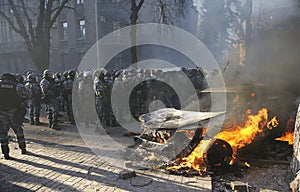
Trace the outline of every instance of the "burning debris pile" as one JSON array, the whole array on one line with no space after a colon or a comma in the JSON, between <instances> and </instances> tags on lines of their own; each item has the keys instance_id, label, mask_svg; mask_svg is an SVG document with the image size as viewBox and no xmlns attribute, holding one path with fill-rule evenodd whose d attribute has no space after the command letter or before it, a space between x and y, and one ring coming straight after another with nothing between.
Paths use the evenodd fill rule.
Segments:
<instances>
[{"instance_id":1,"label":"burning debris pile","mask_svg":"<svg viewBox=\"0 0 300 192\"><path fill-rule=\"evenodd\" d=\"M247 113L248 117L246 121L243 126L239 126L224 130L219 133L214 139L208 140L202 140L198 145L187 157L179 158L174 161L173 166L167 166L166 169L173 172L185 170L188 172L192 169L197 171L201 175L207 171L207 167L220 167L225 166L232 165L236 159L238 155L238 150L250 144L256 138L265 134L265 128L270 130L277 127L279 124L275 116L270 121L269 119L267 109L263 108L256 115L252 114L250 110Z\"/></svg>"},{"instance_id":2,"label":"burning debris pile","mask_svg":"<svg viewBox=\"0 0 300 192\"><path fill-rule=\"evenodd\" d=\"M218 116L225 114L220 112L194 112L171 109L163 109L141 116L142 126L143 132L141 136L135 138L136 146L140 149L145 149L141 154L143 162L148 161L156 162L151 166L164 169L174 174L191 175L204 175L216 168L224 168L229 167L235 163L242 164L246 167L252 166L247 162L247 158L252 159L256 154L256 159L261 158L266 155L272 155L272 150L278 153L285 152L281 154L274 155L273 159L283 156L285 158L293 153L289 145L293 145L293 119L288 120L286 129L281 137L274 139L271 133L280 126L280 122L276 116L266 108L262 108L258 110L246 110L243 114L239 108L239 119L234 119L235 111L225 115L225 122L221 131L213 138L207 138L205 135L208 129L207 124L207 120L217 121ZM237 103L238 97L234 96L233 103ZM270 150L262 154L262 150ZM253 92L250 97L256 97ZM151 152L146 155L145 151ZM270 143L269 138L273 139Z\"/></svg>"}]
</instances>

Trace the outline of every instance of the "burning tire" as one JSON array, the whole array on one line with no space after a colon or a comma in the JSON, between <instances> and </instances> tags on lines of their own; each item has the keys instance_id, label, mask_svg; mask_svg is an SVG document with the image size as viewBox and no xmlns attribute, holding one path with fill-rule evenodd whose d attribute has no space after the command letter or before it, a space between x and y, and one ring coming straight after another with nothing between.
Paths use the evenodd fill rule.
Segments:
<instances>
[{"instance_id":1,"label":"burning tire","mask_svg":"<svg viewBox=\"0 0 300 192\"><path fill-rule=\"evenodd\" d=\"M207 149L204 153L204 158L207 164L211 166L209 167L225 167L229 165L232 159L233 151L229 143L223 140L219 139L212 139Z\"/></svg>"}]
</instances>

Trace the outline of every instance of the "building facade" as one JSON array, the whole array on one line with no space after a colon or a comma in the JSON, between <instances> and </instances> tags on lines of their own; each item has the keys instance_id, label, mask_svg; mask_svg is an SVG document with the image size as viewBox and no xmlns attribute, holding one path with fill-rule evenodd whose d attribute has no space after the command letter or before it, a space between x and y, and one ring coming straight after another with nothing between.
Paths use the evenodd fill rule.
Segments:
<instances>
[{"instance_id":1,"label":"building facade","mask_svg":"<svg viewBox=\"0 0 300 192\"><path fill-rule=\"evenodd\" d=\"M34 69L31 59L28 53L23 39L19 34L14 31L12 27L8 24L4 18L0 16L0 73L7 72L17 72L24 71L30 69ZM7 9L6 2L7 4L6 0L0 0L0 10L5 13L8 17L13 18L13 16L11 10Z\"/></svg>"},{"instance_id":2,"label":"building facade","mask_svg":"<svg viewBox=\"0 0 300 192\"><path fill-rule=\"evenodd\" d=\"M131 1L127 0L71 0L67 6L72 8L65 8L60 15L54 25L51 32L50 70L62 72L78 66L82 58L85 54L98 40L114 30L130 25ZM1 67L0 72L22 72L28 70L34 70L34 67L28 54L22 38L10 28L4 18L0 17L0 63ZM197 33L198 11L192 0L187 0L186 7L183 11L182 17L170 14L168 23L182 28L196 35ZM182 63L187 62L171 50L165 50L158 47L145 46L138 48L138 59L141 60L151 58L165 59L171 62L177 62ZM157 0L145 1L138 15L138 23L161 22L161 8ZM126 68L131 62L130 50L128 49L116 56L109 65L109 68L114 69ZM170 1L166 1L164 5L168 7L170 13L178 8L176 4ZM58 0L57 3L61 2Z\"/></svg>"},{"instance_id":3,"label":"building facade","mask_svg":"<svg viewBox=\"0 0 300 192\"><path fill-rule=\"evenodd\" d=\"M82 58L87 51L97 40L97 34L96 36L97 28L97 21L95 17L96 11L95 4L95 0L75 0L69 2L68 6L75 8L73 9L64 9L58 18L51 32L51 47L50 68L54 71L58 71L62 72L71 68L76 68L80 62Z\"/></svg>"}]
</instances>

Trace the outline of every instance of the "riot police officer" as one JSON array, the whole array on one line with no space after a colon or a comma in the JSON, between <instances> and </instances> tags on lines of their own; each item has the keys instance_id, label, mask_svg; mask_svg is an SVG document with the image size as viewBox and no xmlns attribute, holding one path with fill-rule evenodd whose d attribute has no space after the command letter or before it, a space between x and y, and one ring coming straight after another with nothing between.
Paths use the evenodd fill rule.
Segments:
<instances>
[{"instance_id":1,"label":"riot police officer","mask_svg":"<svg viewBox=\"0 0 300 192\"><path fill-rule=\"evenodd\" d=\"M16 90L21 102L21 104L19 108L16 112L15 117L15 121L20 124L22 125L23 121L24 121L28 106L27 102L28 100L31 96L31 94L25 86L25 78L23 74L17 74L16 77L17 82L16 86Z\"/></svg>"},{"instance_id":2,"label":"riot police officer","mask_svg":"<svg viewBox=\"0 0 300 192\"><path fill-rule=\"evenodd\" d=\"M28 101L29 108L30 124L33 125L41 125L41 123L39 119L40 117L41 103L41 99L42 93L41 88L39 84L36 79L36 78L33 74L29 74L27 78L27 82L25 85L25 86L29 91L31 93L31 97Z\"/></svg>"},{"instance_id":3,"label":"riot police officer","mask_svg":"<svg viewBox=\"0 0 300 192\"><path fill-rule=\"evenodd\" d=\"M78 87L78 98L81 105L85 107L81 108L83 109L82 116L82 120L84 124L85 127L88 128L90 124L94 123L94 120L98 117L93 117L91 111L92 108L95 107L95 102L93 105L91 101L92 101L95 99L94 95L88 94L86 93L92 93L94 90L93 83L94 83L91 71L85 71L83 74L83 78Z\"/></svg>"},{"instance_id":4,"label":"riot police officer","mask_svg":"<svg viewBox=\"0 0 300 192\"><path fill-rule=\"evenodd\" d=\"M60 111L66 111L64 110L65 102L65 101L63 97L63 92L64 90L63 85L64 81L63 81L61 73L57 72L56 74L55 72L55 84L59 93L57 94L59 94L56 99L58 104L59 110Z\"/></svg>"},{"instance_id":5,"label":"riot police officer","mask_svg":"<svg viewBox=\"0 0 300 192\"><path fill-rule=\"evenodd\" d=\"M105 85L104 74L102 70L97 70L99 71L95 71L94 76L95 76L94 81L95 100L96 107L96 111L99 119L102 125L105 126L105 117L104 108L106 101L105 89L106 89Z\"/></svg>"},{"instance_id":6,"label":"riot police officer","mask_svg":"<svg viewBox=\"0 0 300 192\"><path fill-rule=\"evenodd\" d=\"M49 127L54 129L59 130L59 129L57 126L58 108L56 100L56 98L58 95L58 91L55 85L53 74L50 70L46 69L43 73L43 78L40 84L43 96L44 103L46 104L46 109L47 117L49 121Z\"/></svg>"},{"instance_id":7,"label":"riot police officer","mask_svg":"<svg viewBox=\"0 0 300 192\"><path fill-rule=\"evenodd\" d=\"M18 123L15 118L17 112L21 105L20 95L18 95L17 90L17 81L15 76L9 73L1 74L0 81L0 137L1 149L5 159L10 159L9 153L8 138L8 133L10 126L17 136L19 147L22 150L22 154L26 154L26 147L22 124Z\"/></svg>"},{"instance_id":8,"label":"riot police officer","mask_svg":"<svg viewBox=\"0 0 300 192\"><path fill-rule=\"evenodd\" d=\"M74 70L70 70L68 73L68 75L63 84L63 97L66 102L65 101L66 105L67 113L69 120L72 124L75 124L74 116L72 108L72 93L73 85L76 73Z\"/></svg>"}]
</instances>

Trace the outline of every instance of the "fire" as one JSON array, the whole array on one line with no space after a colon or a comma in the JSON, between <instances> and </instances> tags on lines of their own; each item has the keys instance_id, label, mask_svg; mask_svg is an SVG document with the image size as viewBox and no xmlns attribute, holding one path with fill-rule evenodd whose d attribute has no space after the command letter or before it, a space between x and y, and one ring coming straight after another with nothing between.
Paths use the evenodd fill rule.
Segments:
<instances>
[{"instance_id":1,"label":"fire","mask_svg":"<svg viewBox=\"0 0 300 192\"><path fill-rule=\"evenodd\" d=\"M292 131L290 131L285 133L279 138L274 139L277 140L282 141L286 141L290 144L288 145L293 145L294 143L294 132Z\"/></svg>"},{"instance_id":2,"label":"fire","mask_svg":"<svg viewBox=\"0 0 300 192\"><path fill-rule=\"evenodd\" d=\"M248 110L247 114L249 114L248 118L246 121L244 126L238 126L234 128L229 130L225 130L219 133L216 137L216 138L221 139L228 142L231 146L233 150L233 158L235 158L237 154L237 150L251 143L254 139L256 135L263 132L265 126L269 126L269 129L278 126L278 122L275 116L271 121L268 122L268 113L267 109L264 108L259 111L257 115L253 115L251 114L251 110Z\"/></svg>"},{"instance_id":3,"label":"fire","mask_svg":"<svg viewBox=\"0 0 300 192\"><path fill-rule=\"evenodd\" d=\"M247 162L245 162L244 165L249 168L252 166Z\"/></svg>"},{"instance_id":4,"label":"fire","mask_svg":"<svg viewBox=\"0 0 300 192\"><path fill-rule=\"evenodd\" d=\"M270 129L277 127L279 123L278 122L276 117L272 118L272 120L268 121L268 110L264 108L259 111L257 115L252 114L251 110L247 111L248 118L247 119L243 126L238 126L233 128L229 130L225 130L219 133L215 138L223 140L227 142L231 145L233 152L233 158L230 164L232 164L237 154L237 150L251 143L258 134L263 132L266 126ZM166 169L170 171L177 171L180 169L192 169L196 170L201 174L205 172L207 164L206 164L204 155L211 140L202 140L194 150L191 154L186 157L181 158L177 159L174 166L167 167ZM246 163L245 165L250 167L250 164Z\"/></svg>"},{"instance_id":5,"label":"fire","mask_svg":"<svg viewBox=\"0 0 300 192\"><path fill-rule=\"evenodd\" d=\"M274 128L278 126L279 124L278 120L277 119L275 115L272 119L272 120L269 121L267 125L267 128L271 130L273 129L271 128Z\"/></svg>"},{"instance_id":6,"label":"fire","mask_svg":"<svg viewBox=\"0 0 300 192\"><path fill-rule=\"evenodd\" d=\"M288 145L293 145L294 143L294 132L295 124L295 120L291 115L286 124L285 130L286 130L284 134L279 138L274 139L277 140L282 141L286 141L290 144Z\"/></svg>"},{"instance_id":7,"label":"fire","mask_svg":"<svg viewBox=\"0 0 300 192\"><path fill-rule=\"evenodd\" d=\"M203 155L206 149L209 144L210 140L202 140L193 151L191 154L186 157L180 158L176 160L176 164L177 163L180 165L170 166L172 167L167 167L166 170L172 171L176 171L182 168L193 169L199 172L199 174L205 173L206 172L206 168L207 166L205 161Z\"/></svg>"}]
</instances>

